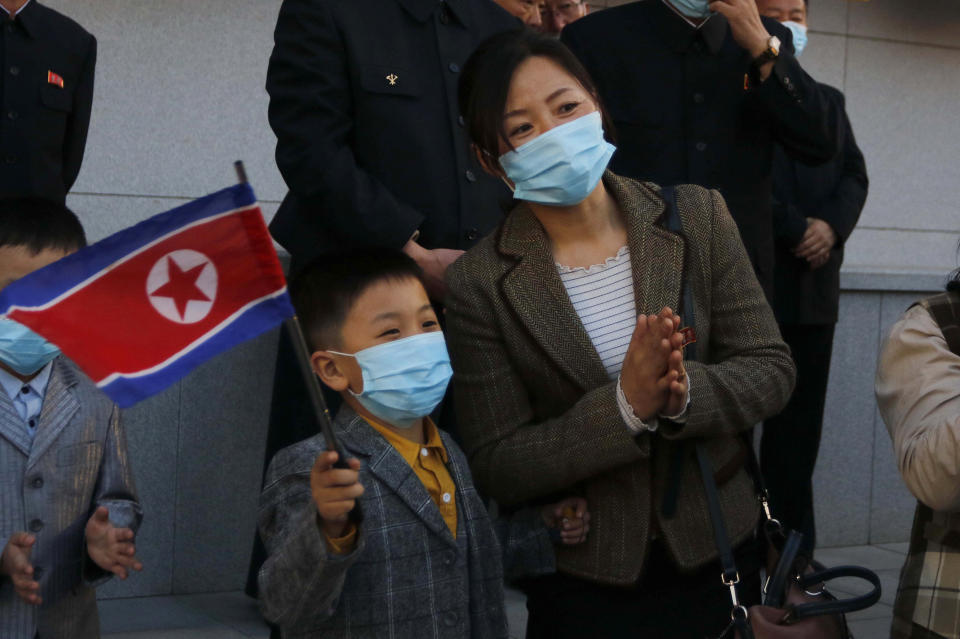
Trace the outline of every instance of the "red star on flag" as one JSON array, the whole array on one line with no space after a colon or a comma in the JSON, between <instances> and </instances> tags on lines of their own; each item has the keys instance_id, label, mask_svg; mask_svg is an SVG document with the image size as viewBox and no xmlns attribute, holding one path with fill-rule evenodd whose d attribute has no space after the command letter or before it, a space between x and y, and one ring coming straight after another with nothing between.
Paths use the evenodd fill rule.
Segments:
<instances>
[{"instance_id":1,"label":"red star on flag","mask_svg":"<svg viewBox=\"0 0 960 639\"><path fill-rule=\"evenodd\" d=\"M167 260L169 281L158 289L152 292L150 296L171 298L174 302L180 317L184 319L188 303L193 300L211 301L209 297L198 288L196 283L206 264L201 264L185 271L168 255Z\"/></svg>"}]
</instances>

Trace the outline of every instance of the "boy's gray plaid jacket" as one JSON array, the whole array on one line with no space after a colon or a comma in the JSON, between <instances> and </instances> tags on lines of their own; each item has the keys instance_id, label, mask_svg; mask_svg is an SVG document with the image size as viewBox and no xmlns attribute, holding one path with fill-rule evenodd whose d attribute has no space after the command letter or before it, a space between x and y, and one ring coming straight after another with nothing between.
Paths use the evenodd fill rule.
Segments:
<instances>
[{"instance_id":1,"label":"boy's gray plaid jacket","mask_svg":"<svg viewBox=\"0 0 960 639\"><path fill-rule=\"evenodd\" d=\"M260 601L265 617L282 628L284 638L420 638L479 639L507 637L500 545L485 508L474 487L463 452L443 430L440 434L449 457L448 469L456 485L457 535L455 540L431 497L406 460L378 433L345 405L333 423L344 452L361 460L360 480L366 490L360 501L363 514L355 550L342 558L328 553L310 490L310 472L318 454L327 449L320 434L280 451L270 464L261 498L260 531L269 555L259 574ZM513 534L514 555L529 563L516 571L534 574L554 569L553 551L544 527L526 526L527 534Z\"/></svg>"},{"instance_id":2,"label":"boy's gray plaid jacket","mask_svg":"<svg viewBox=\"0 0 960 639\"><path fill-rule=\"evenodd\" d=\"M677 188L678 208L684 230L683 237L657 224L667 209L657 186L606 174L603 180L622 210L627 228L637 313L658 313L665 305L677 310L684 278L692 289L699 361L687 363L692 399L684 426L661 422L658 432L632 437L619 412L615 388L562 283L543 227L524 203L512 210L497 233L486 238L448 269L447 338L453 363L458 423L477 483L484 492L508 507L551 499L573 490L586 497L592 517L587 543L558 550L558 571L609 584L634 584L642 573L650 538L658 535L681 570L692 570L718 557L698 466L685 442L705 438L717 475L723 512L734 544L754 534L760 512L754 485L744 469L745 448L739 434L785 406L794 385L795 368L723 200L717 192L690 185ZM686 455L674 516L664 516L660 507L671 480L671 462L679 452Z\"/></svg>"},{"instance_id":3,"label":"boy's gray plaid jacket","mask_svg":"<svg viewBox=\"0 0 960 639\"><path fill-rule=\"evenodd\" d=\"M0 389L0 547L4 549L11 534L28 531L38 538L30 555L40 586L43 605L38 608L25 603L16 595L10 577L0 577L0 636L4 639L33 639L37 634L44 639L93 639L100 636L94 585L108 576L87 557L84 535L86 523L97 506L108 506L113 525L138 529L141 515L117 407L64 357L55 358L32 447L22 419L7 394Z\"/></svg>"}]
</instances>

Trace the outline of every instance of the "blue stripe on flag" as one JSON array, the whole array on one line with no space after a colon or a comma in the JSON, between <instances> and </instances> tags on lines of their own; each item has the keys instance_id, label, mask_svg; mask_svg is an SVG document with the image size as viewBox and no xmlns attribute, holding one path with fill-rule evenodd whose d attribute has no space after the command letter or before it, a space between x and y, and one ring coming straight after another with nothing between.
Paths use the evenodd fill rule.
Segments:
<instances>
[{"instance_id":1,"label":"blue stripe on flag","mask_svg":"<svg viewBox=\"0 0 960 639\"><path fill-rule=\"evenodd\" d=\"M232 210L256 204L256 199L250 184L238 184L150 218L106 238L95 244L98 250L74 253L32 274L27 282L16 281L7 286L0 295L0 314L6 313L11 305L10 299L16 299L17 306L30 308L43 305L52 300L131 253L194 222Z\"/></svg>"},{"instance_id":2,"label":"blue stripe on flag","mask_svg":"<svg viewBox=\"0 0 960 639\"><path fill-rule=\"evenodd\" d=\"M152 374L140 377L121 377L100 388L122 408L126 408L152 395L160 392L182 378L193 369L214 356L275 327L281 322L295 313L288 294L285 292L278 297L265 300L248 310L221 330L175 361Z\"/></svg>"}]
</instances>

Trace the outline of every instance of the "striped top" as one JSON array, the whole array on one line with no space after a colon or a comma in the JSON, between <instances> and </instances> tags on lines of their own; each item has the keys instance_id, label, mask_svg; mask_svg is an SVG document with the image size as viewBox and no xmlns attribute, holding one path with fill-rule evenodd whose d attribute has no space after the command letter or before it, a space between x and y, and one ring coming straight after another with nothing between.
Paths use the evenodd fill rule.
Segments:
<instances>
[{"instance_id":1,"label":"striped top","mask_svg":"<svg viewBox=\"0 0 960 639\"><path fill-rule=\"evenodd\" d=\"M579 317L602 361L610 378L615 379L619 376L637 320L629 247L623 246L615 256L607 259L605 263L587 268L557 265L562 282Z\"/></svg>"}]
</instances>

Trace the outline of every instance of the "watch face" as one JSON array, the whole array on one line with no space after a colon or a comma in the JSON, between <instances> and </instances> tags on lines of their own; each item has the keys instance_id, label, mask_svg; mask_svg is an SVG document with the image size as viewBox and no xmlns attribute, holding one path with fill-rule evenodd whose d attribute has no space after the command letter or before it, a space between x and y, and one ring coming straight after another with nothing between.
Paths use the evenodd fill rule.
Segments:
<instances>
[{"instance_id":1,"label":"watch face","mask_svg":"<svg viewBox=\"0 0 960 639\"><path fill-rule=\"evenodd\" d=\"M776 36L771 36L769 43L769 47L775 56L778 56L781 48L781 40Z\"/></svg>"}]
</instances>

